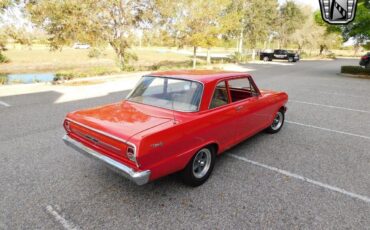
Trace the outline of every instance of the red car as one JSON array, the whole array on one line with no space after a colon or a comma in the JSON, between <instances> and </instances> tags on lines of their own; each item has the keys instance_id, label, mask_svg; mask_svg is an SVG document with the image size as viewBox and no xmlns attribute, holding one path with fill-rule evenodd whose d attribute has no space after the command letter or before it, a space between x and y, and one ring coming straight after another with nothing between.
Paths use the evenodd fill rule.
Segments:
<instances>
[{"instance_id":1,"label":"red car","mask_svg":"<svg viewBox=\"0 0 370 230\"><path fill-rule=\"evenodd\" d=\"M63 138L66 144L83 153L101 161L137 184L141 185L161 177L180 171L185 183L194 186L202 185L209 177L214 167L216 156L224 152L231 147L263 130L272 133L276 133L283 127L288 97L287 93L259 90L252 78L249 74L237 72L200 71L178 71L154 73L143 77L124 101L95 108L76 111L68 114L64 122L64 127L67 133Z\"/></svg>"}]
</instances>

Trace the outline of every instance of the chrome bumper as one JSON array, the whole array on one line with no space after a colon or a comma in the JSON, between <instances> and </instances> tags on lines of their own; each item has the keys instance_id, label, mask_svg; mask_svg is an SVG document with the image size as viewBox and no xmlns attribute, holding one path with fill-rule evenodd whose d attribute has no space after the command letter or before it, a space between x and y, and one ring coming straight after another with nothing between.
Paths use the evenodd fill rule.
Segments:
<instances>
[{"instance_id":1,"label":"chrome bumper","mask_svg":"<svg viewBox=\"0 0 370 230\"><path fill-rule=\"evenodd\" d=\"M121 175L134 182L138 185L142 185L147 183L149 181L150 175L151 174L150 170L136 172L131 168L102 154L90 148L75 140L71 138L67 135L66 134L63 138L64 143L81 153L87 156L91 157L104 163L110 168L115 171Z\"/></svg>"}]
</instances>

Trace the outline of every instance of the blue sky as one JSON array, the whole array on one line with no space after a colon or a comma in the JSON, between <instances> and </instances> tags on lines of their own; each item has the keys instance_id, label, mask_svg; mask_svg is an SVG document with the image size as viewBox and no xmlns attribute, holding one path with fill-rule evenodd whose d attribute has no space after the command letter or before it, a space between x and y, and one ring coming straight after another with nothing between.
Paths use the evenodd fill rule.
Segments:
<instances>
[{"instance_id":1,"label":"blue sky","mask_svg":"<svg viewBox=\"0 0 370 230\"><path fill-rule=\"evenodd\" d=\"M294 0L295 2L304 4L309 5L313 7L313 9L319 9L319 1L317 0ZM279 0L279 3L282 3L286 1L287 0Z\"/></svg>"}]
</instances>

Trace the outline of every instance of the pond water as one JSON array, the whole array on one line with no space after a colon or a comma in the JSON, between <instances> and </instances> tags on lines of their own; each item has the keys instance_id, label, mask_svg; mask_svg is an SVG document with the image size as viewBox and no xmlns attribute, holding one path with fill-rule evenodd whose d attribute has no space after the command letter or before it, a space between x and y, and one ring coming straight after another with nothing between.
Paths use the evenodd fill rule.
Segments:
<instances>
[{"instance_id":1,"label":"pond water","mask_svg":"<svg viewBox=\"0 0 370 230\"><path fill-rule=\"evenodd\" d=\"M20 74L9 74L2 77L6 77L6 80L8 84L15 83L25 83L25 84L41 82L49 82L53 81L54 77L55 77L55 73L24 73Z\"/></svg>"}]
</instances>

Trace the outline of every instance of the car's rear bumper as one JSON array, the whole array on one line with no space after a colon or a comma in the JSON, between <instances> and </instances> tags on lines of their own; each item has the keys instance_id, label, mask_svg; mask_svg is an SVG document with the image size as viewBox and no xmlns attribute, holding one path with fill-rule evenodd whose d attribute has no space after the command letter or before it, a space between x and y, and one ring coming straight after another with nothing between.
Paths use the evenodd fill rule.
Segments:
<instances>
[{"instance_id":1,"label":"car's rear bumper","mask_svg":"<svg viewBox=\"0 0 370 230\"><path fill-rule=\"evenodd\" d=\"M135 171L131 168L123 164L104 155L92 149L73 139L67 135L66 134L63 138L64 143L81 153L85 155L93 158L99 161L104 163L113 170L117 172L121 175L134 182L138 185L142 185L147 183L149 180L151 172L150 170L140 171Z\"/></svg>"}]
</instances>

